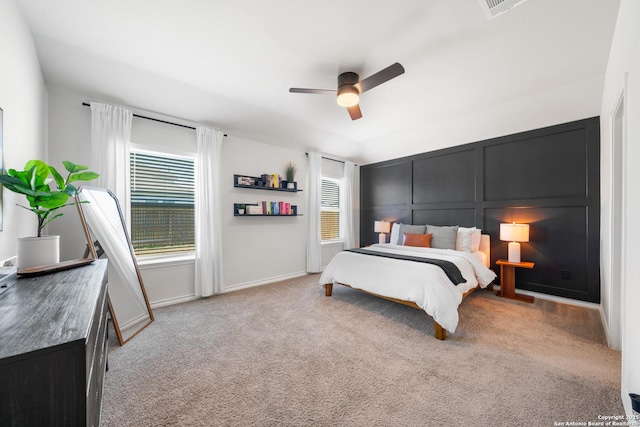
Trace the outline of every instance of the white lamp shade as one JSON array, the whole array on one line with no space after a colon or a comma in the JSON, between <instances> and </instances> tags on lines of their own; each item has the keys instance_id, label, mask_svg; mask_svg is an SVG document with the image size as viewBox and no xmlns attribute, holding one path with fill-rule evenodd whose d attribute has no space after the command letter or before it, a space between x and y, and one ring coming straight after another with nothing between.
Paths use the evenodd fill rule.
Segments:
<instances>
[{"instance_id":1,"label":"white lamp shade","mask_svg":"<svg viewBox=\"0 0 640 427\"><path fill-rule=\"evenodd\" d=\"M359 93L357 89L353 87L349 86L345 86L338 90L337 100L337 104L343 107L351 107L357 105L359 101Z\"/></svg>"},{"instance_id":2,"label":"white lamp shade","mask_svg":"<svg viewBox=\"0 0 640 427\"><path fill-rule=\"evenodd\" d=\"M390 232L391 224L390 222L382 221L375 221L374 226L374 232L383 233L388 233Z\"/></svg>"},{"instance_id":3,"label":"white lamp shade","mask_svg":"<svg viewBox=\"0 0 640 427\"><path fill-rule=\"evenodd\" d=\"M529 242L529 224L520 224L512 223L510 224L504 223L500 225L500 240L504 241L513 242Z\"/></svg>"}]
</instances>

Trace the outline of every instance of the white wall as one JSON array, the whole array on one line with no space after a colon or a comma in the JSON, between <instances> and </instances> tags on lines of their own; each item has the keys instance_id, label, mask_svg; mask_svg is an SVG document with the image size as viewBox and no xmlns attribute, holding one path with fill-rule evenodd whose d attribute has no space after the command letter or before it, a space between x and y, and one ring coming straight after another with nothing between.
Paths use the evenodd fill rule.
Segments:
<instances>
[{"instance_id":1,"label":"white wall","mask_svg":"<svg viewBox=\"0 0 640 427\"><path fill-rule=\"evenodd\" d=\"M228 291L304 274L306 267L307 192L290 193L233 188L233 174L258 175L265 173L284 173L286 164L290 160L296 163L298 187L305 190L308 177L307 159L304 153L228 135L223 142L221 180L224 289ZM88 166L90 159L91 110L81 104L94 100L89 96L81 95L61 87L50 87L49 92L49 137L50 161L55 164L67 159ZM194 297L193 260L183 260L166 264L147 264L141 259L141 271L150 300L154 306L184 301ZM135 118L132 124L132 142L143 145L185 153L196 152L195 131ZM84 253L85 241L77 211L67 208L64 217L50 225L50 233L61 234L61 260L78 258ZM233 203L256 203L261 200L276 201L287 201L298 206L298 211L303 216L293 217L241 218L233 216ZM156 114L135 111L133 112L173 121L180 121Z\"/></svg>"},{"instance_id":2,"label":"white wall","mask_svg":"<svg viewBox=\"0 0 640 427\"><path fill-rule=\"evenodd\" d=\"M60 171L64 169L62 165L62 160L68 160L78 164L89 165L91 157L90 146L91 124L90 119L90 109L82 106L82 98L65 94L54 88L49 88L48 109L48 141L49 163ZM60 250L61 260L76 259L82 257L86 247L86 241L78 215L77 210L73 207L66 207L62 209L63 216L57 219L49 225L48 233L60 235Z\"/></svg>"},{"instance_id":3,"label":"white wall","mask_svg":"<svg viewBox=\"0 0 640 427\"><path fill-rule=\"evenodd\" d=\"M252 284L257 284L301 274L306 271L306 249L308 216L307 201L308 162L304 152L292 150L234 137L230 135L223 144L223 162L221 195L222 199L223 257L225 288L237 288ZM237 188L233 188L233 174L259 176L264 173L278 173L284 176L286 165L290 159L298 169L296 180L302 192L294 193ZM297 206L299 217L233 217L233 203L256 203L263 201L285 201Z\"/></svg>"},{"instance_id":4,"label":"white wall","mask_svg":"<svg viewBox=\"0 0 640 427\"><path fill-rule=\"evenodd\" d=\"M45 159L46 99L46 91L31 34L13 0L0 0L0 56L1 60L0 73L0 106L4 111L4 141L2 153L4 168L12 168L21 170L28 159ZM3 189L3 229L0 233L0 255L17 255L17 237L35 236L37 232L37 220L36 216L16 206L16 203L27 204L24 197Z\"/></svg>"},{"instance_id":5,"label":"white wall","mask_svg":"<svg viewBox=\"0 0 640 427\"><path fill-rule=\"evenodd\" d=\"M640 170L636 164L640 159L640 123L637 119L640 115L640 25L640 3L636 0L622 0L608 64L601 113L601 143L602 239L601 243L602 263L602 283L603 301L609 301L613 288L620 285L622 289L622 313L609 312L608 325L614 320L610 317L621 315L622 331L622 374L621 395L627 414L631 413L630 400L627 393L640 393L640 333L637 328L640 323L640 287L637 280L640 275L640 264L637 260L640 252L636 243L640 238L640 224L637 219L640 208L640 194L637 190L637 184L640 180ZM624 95L626 126L623 161L623 216L622 233L624 237L622 252L622 279L620 284L610 282L611 264L610 254L612 246L611 235L611 183L612 177L611 160L612 156L611 117L619 98L625 87L625 75L627 82Z\"/></svg>"}]
</instances>

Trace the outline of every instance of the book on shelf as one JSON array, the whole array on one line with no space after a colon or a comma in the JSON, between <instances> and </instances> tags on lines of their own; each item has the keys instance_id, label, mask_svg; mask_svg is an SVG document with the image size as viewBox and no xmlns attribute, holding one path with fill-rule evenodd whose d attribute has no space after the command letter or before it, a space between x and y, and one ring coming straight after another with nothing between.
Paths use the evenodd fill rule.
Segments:
<instances>
[{"instance_id":1,"label":"book on shelf","mask_svg":"<svg viewBox=\"0 0 640 427\"><path fill-rule=\"evenodd\" d=\"M277 202L273 201L260 201L257 206L261 207L262 214L267 215L294 215L296 214L292 208L292 205L288 202L281 201Z\"/></svg>"},{"instance_id":2,"label":"book on shelf","mask_svg":"<svg viewBox=\"0 0 640 427\"><path fill-rule=\"evenodd\" d=\"M278 202L278 208L280 215L291 215L291 204L287 202L281 202Z\"/></svg>"},{"instance_id":3,"label":"book on shelf","mask_svg":"<svg viewBox=\"0 0 640 427\"><path fill-rule=\"evenodd\" d=\"M252 215L263 215L263 209L261 205L248 205L246 206L247 212L247 214Z\"/></svg>"}]
</instances>

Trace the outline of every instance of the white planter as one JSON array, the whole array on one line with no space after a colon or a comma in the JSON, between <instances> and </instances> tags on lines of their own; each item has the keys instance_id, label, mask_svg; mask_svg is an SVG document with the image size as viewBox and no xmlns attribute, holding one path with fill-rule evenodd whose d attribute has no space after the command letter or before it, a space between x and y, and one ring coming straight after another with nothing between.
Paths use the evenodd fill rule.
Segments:
<instances>
[{"instance_id":1,"label":"white planter","mask_svg":"<svg viewBox=\"0 0 640 427\"><path fill-rule=\"evenodd\" d=\"M44 265L54 264L59 263L59 242L60 236L54 235L55 236L28 237L18 238L18 268L21 269Z\"/></svg>"}]
</instances>

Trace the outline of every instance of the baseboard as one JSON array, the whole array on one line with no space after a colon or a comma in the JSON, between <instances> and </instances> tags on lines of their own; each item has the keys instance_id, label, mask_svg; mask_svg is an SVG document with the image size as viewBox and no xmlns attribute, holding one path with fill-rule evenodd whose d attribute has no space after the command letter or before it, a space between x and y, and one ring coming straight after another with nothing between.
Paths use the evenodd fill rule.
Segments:
<instances>
[{"instance_id":1,"label":"baseboard","mask_svg":"<svg viewBox=\"0 0 640 427\"><path fill-rule=\"evenodd\" d=\"M582 301L569 298L551 295L530 291L520 289L516 289L516 293L520 294L533 296L534 298L552 301L591 309L601 310L601 306L600 304ZM494 284L494 289L499 290L500 286Z\"/></svg>"},{"instance_id":2,"label":"baseboard","mask_svg":"<svg viewBox=\"0 0 640 427\"><path fill-rule=\"evenodd\" d=\"M198 299L195 295L189 295L185 296L177 297L151 302L150 303L152 309L158 308L171 305L187 302Z\"/></svg>"},{"instance_id":3,"label":"baseboard","mask_svg":"<svg viewBox=\"0 0 640 427\"><path fill-rule=\"evenodd\" d=\"M147 314L145 309L145 312L139 316L135 318L124 324L120 324L119 326L121 331L126 331L126 330L135 326L143 322L147 322L149 319L148 312Z\"/></svg>"},{"instance_id":4,"label":"baseboard","mask_svg":"<svg viewBox=\"0 0 640 427\"><path fill-rule=\"evenodd\" d=\"M280 276L273 277L257 281L243 283L225 287L223 293L225 293L248 288L276 282L284 280L296 278L304 276L309 273L303 271Z\"/></svg>"},{"instance_id":5,"label":"baseboard","mask_svg":"<svg viewBox=\"0 0 640 427\"><path fill-rule=\"evenodd\" d=\"M609 326L605 315L603 306L600 304L599 308L599 312L603 329L605 334L606 340L608 346L611 347L611 345L609 333Z\"/></svg>"},{"instance_id":6,"label":"baseboard","mask_svg":"<svg viewBox=\"0 0 640 427\"><path fill-rule=\"evenodd\" d=\"M285 280L304 276L308 274L307 272L297 272L295 273L273 277L257 281L243 283L231 286L225 288L222 293L225 293L234 291L253 287ZM183 296L150 302L152 309L163 307L195 300L201 298L194 295Z\"/></svg>"}]
</instances>

